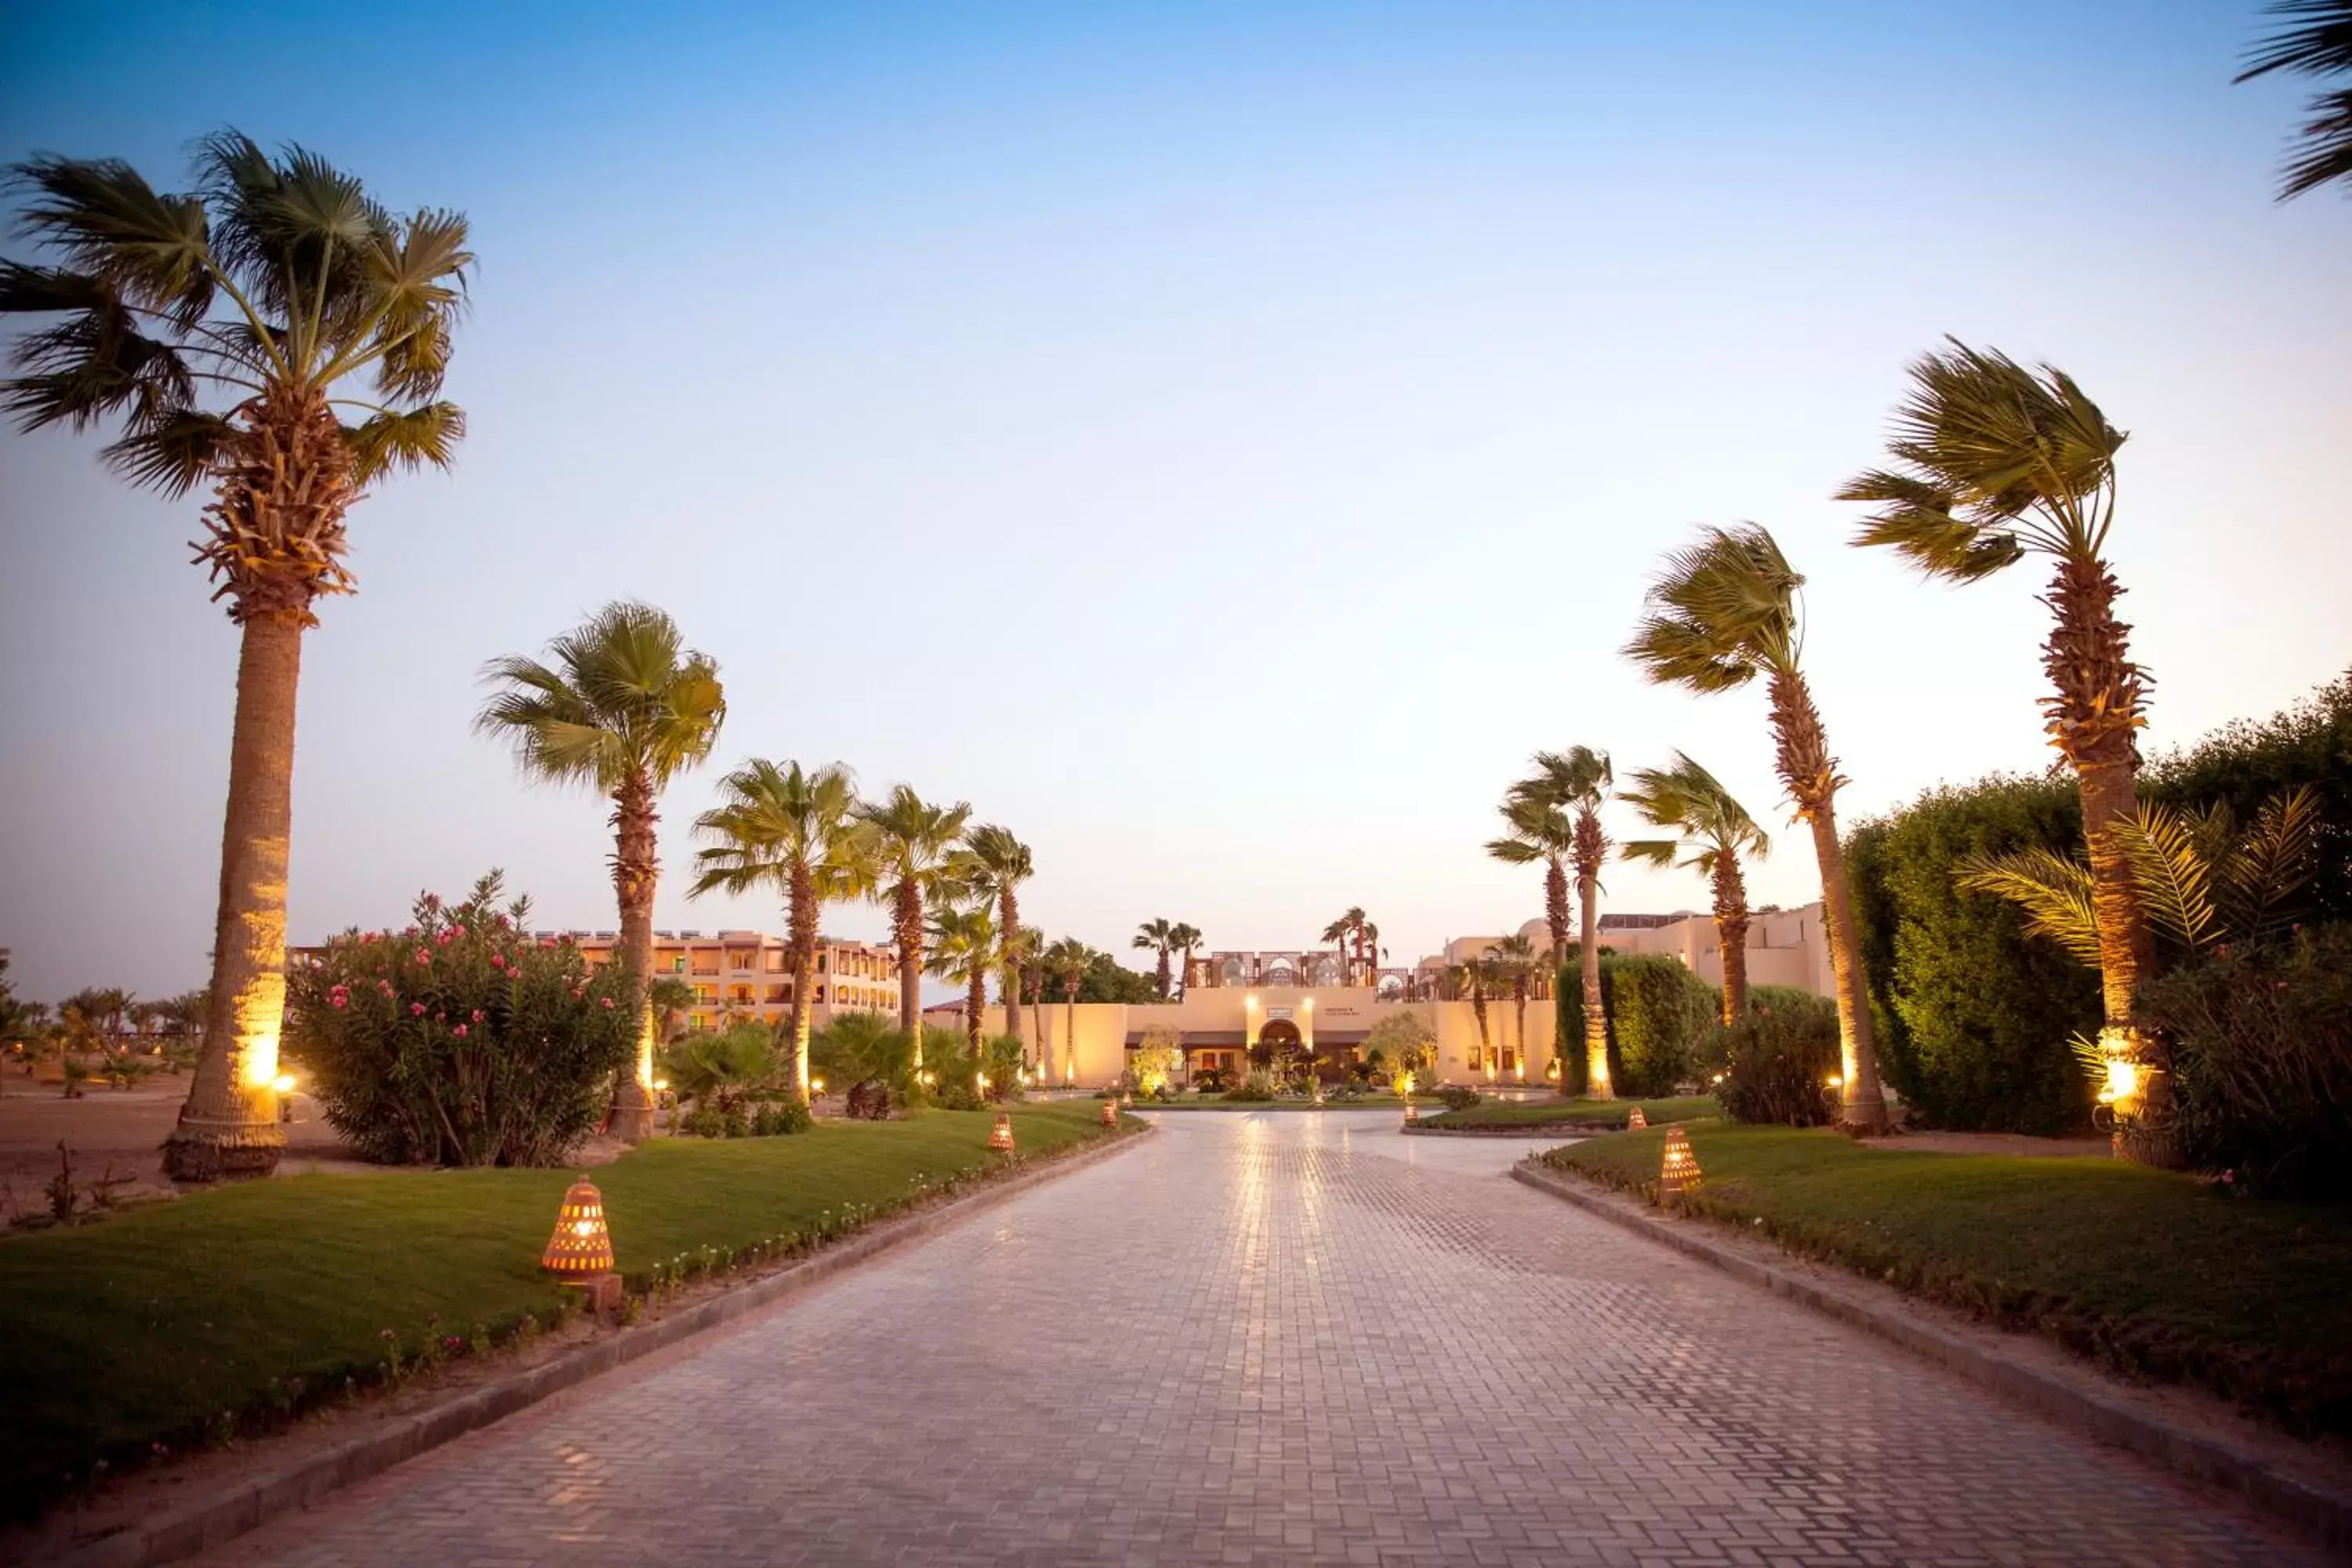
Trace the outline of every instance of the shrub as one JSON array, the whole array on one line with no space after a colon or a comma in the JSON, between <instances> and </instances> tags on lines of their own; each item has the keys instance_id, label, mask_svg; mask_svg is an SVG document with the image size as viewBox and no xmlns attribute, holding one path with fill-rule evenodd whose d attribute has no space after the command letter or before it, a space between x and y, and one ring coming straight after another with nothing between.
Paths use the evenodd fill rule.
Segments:
<instances>
[{"instance_id":1,"label":"shrub","mask_svg":"<svg viewBox=\"0 0 2352 1568\"><path fill-rule=\"evenodd\" d=\"M1366 1063L1378 1062L1381 1073L1391 1082L1408 1073L1425 1079L1437 1060L1437 1039L1432 1024L1423 1010L1409 1007L1379 1019L1368 1030L1362 1047Z\"/></svg>"},{"instance_id":2,"label":"shrub","mask_svg":"<svg viewBox=\"0 0 2352 1568\"><path fill-rule=\"evenodd\" d=\"M326 1120L368 1158L391 1163L471 1165L556 1163L596 1128L609 1103L614 1077L634 1060L641 1007L635 984L617 964L593 969L571 942L530 939L521 929L530 906L520 898L500 910L501 878L493 870L460 905L446 906L430 893L418 898L414 924L402 933L346 931L288 977L293 1049L308 1070Z\"/></svg>"},{"instance_id":3,"label":"shrub","mask_svg":"<svg viewBox=\"0 0 2352 1568\"><path fill-rule=\"evenodd\" d=\"M983 1064L989 1081L987 1096L992 1101L1025 1100L1025 1087L1021 1074L1026 1061L1023 1042L1017 1037L1007 1034L989 1037L983 1044Z\"/></svg>"},{"instance_id":4,"label":"shrub","mask_svg":"<svg viewBox=\"0 0 2352 1568\"><path fill-rule=\"evenodd\" d=\"M2337 1198L2352 1192L2352 925L2340 924L2298 933L2289 943L2265 951L2226 950L2163 975L2142 988L2139 1016L2169 1042L2183 1152L2195 1166L2231 1173L2252 1191L2282 1195Z\"/></svg>"},{"instance_id":5,"label":"shrub","mask_svg":"<svg viewBox=\"0 0 2352 1568\"><path fill-rule=\"evenodd\" d=\"M881 1079L872 1079L853 1083L845 1097L845 1112L851 1119L879 1121L887 1119L892 1114L894 1096L889 1085Z\"/></svg>"},{"instance_id":6,"label":"shrub","mask_svg":"<svg viewBox=\"0 0 2352 1568\"><path fill-rule=\"evenodd\" d=\"M1459 1085L1444 1085L1436 1092L1445 1109L1452 1110L1465 1110L1481 1103L1483 1097L1475 1089Z\"/></svg>"},{"instance_id":7,"label":"shrub","mask_svg":"<svg viewBox=\"0 0 2352 1568\"><path fill-rule=\"evenodd\" d=\"M2067 1043L2072 1035L2095 1032L2100 1023L2099 977L2054 942L2025 936L2026 917L2003 899L1961 890L1954 877L1964 858L2042 846L2071 856L2081 843L2079 804L2073 781L1995 775L1972 784L1932 790L1888 816L1862 823L1849 836L1846 847L1883 1071L1916 1121L1944 1128L2057 1133L2088 1125L2091 1105L2086 1083Z\"/></svg>"},{"instance_id":8,"label":"shrub","mask_svg":"<svg viewBox=\"0 0 2352 1568\"><path fill-rule=\"evenodd\" d=\"M1727 1115L1739 1121L1780 1123L1800 1127L1823 1125L1835 1120L1839 1097L1828 1081L1840 1069L1840 1037L1836 1004L1790 988L1770 987L1773 996L1752 1000L1748 1014L1724 1031L1726 1056L1725 1079L1716 1092Z\"/></svg>"},{"instance_id":9,"label":"shrub","mask_svg":"<svg viewBox=\"0 0 2352 1568\"><path fill-rule=\"evenodd\" d=\"M1144 1032L1140 1044L1129 1054L1127 1077L1135 1092L1156 1098L1181 1071L1184 1064L1181 1032L1169 1025L1153 1025Z\"/></svg>"},{"instance_id":10,"label":"shrub","mask_svg":"<svg viewBox=\"0 0 2352 1568\"><path fill-rule=\"evenodd\" d=\"M1613 1089L1620 1096L1652 1097L1668 1094L1713 1053L1719 1010L1718 993L1675 959L1665 955L1622 954L1604 950L1601 962L1601 976ZM1569 970L1559 1005L1562 1052L1569 1075L1562 1092L1580 1094L1588 1085L1582 1053L1583 1016L1580 977Z\"/></svg>"},{"instance_id":11,"label":"shrub","mask_svg":"<svg viewBox=\"0 0 2352 1568\"><path fill-rule=\"evenodd\" d=\"M1222 1098L1228 1102L1267 1102L1276 1098L1276 1084L1269 1074L1259 1071L1250 1073L1237 1084L1223 1092Z\"/></svg>"},{"instance_id":12,"label":"shrub","mask_svg":"<svg viewBox=\"0 0 2352 1568\"><path fill-rule=\"evenodd\" d=\"M1228 1086L1226 1071L1220 1068L1203 1068L1195 1072L1192 1077L1193 1087L1203 1094L1223 1091Z\"/></svg>"}]
</instances>

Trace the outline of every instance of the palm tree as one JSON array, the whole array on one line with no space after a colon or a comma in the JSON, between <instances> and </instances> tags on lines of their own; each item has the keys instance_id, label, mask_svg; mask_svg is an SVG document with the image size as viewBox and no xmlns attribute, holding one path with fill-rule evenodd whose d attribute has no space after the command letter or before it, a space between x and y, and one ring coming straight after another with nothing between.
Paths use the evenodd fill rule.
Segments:
<instances>
[{"instance_id":1,"label":"palm tree","mask_svg":"<svg viewBox=\"0 0 2352 1568\"><path fill-rule=\"evenodd\" d=\"M1170 938L1172 945L1180 951L1182 956L1183 988L1189 993L1193 958L1195 950L1204 940L1203 932L1188 923L1180 922L1171 928Z\"/></svg>"},{"instance_id":2,"label":"palm tree","mask_svg":"<svg viewBox=\"0 0 2352 1568\"><path fill-rule=\"evenodd\" d=\"M1066 1021L1063 1046L1066 1080L1075 1074L1075 1011L1079 990L1095 955L1093 951L1079 939L1066 937L1052 943L1042 954L1042 965L1060 977L1065 991ZM1048 1080L1051 1077L1050 1062L1046 1065Z\"/></svg>"},{"instance_id":3,"label":"palm tree","mask_svg":"<svg viewBox=\"0 0 2352 1568\"><path fill-rule=\"evenodd\" d=\"M721 805L697 818L698 834L719 841L698 856L700 871L688 897L719 889L739 894L762 887L775 888L783 900L793 977L790 1006L795 1081L803 1099L808 1098L810 1044L814 1024L816 953L824 904L870 898L876 879L874 830L857 817L854 777L838 763L807 773L799 763L752 759L720 783Z\"/></svg>"},{"instance_id":4,"label":"palm tree","mask_svg":"<svg viewBox=\"0 0 2352 1568\"><path fill-rule=\"evenodd\" d=\"M1359 927L1360 957L1358 984L1370 985L1376 984L1376 973L1381 952L1379 943L1379 927L1368 920Z\"/></svg>"},{"instance_id":5,"label":"palm tree","mask_svg":"<svg viewBox=\"0 0 2352 1568\"><path fill-rule=\"evenodd\" d=\"M1457 995L1465 997L1471 1002L1479 1038L1479 1068L1493 1075L1493 1055L1488 1027L1487 984L1490 975L1490 965L1482 958L1465 962L1457 967L1455 976Z\"/></svg>"},{"instance_id":6,"label":"palm tree","mask_svg":"<svg viewBox=\"0 0 2352 1568\"><path fill-rule=\"evenodd\" d=\"M673 975L661 975L655 978L647 987L648 1004L655 1013L659 1038L666 1044L677 1039L684 1031L685 1018L695 1004L695 993L690 984Z\"/></svg>"},{"instance_id":7,"label":"palm tree","mask_svg":"<svg viewBox=\"0 0 2352 1568\"><path fill-rule=\"evenodd\" d=\"M1495 858L1512 865L1545 865L1545 908L1554 964L1562 962L1568 951L1568 879L1563 866L1575 853L1575 825L1566 814L1555 806L1514 794L1507 795L1499 808L1506 824L1506 834L1486 843L1486 852Z\"/></svg>"},{"instance_id":8,"label":"palm tree","mask_svg":"<svg viewBox=\"0 0 2352 1568\"><path fill-rule=\"evenodd\" d=\"M919 1074L922 1068L920 977L924 964L925 910L935 891L961 884L967 877L967 865L959 844L972 807L966 802L935 807L902 783L883 801L860 804L856 813L874 831L880 876L879 893L889 900L900 972L901 1026L913 1039L912 1067Z\"/></svg>"},{"instance_id":9,"label":"palm tree","mask_svg":"<svg viewBox=\"0 0 2352 1568\"><path fill-rule=\"evenodd\" d=\"M1664 572L1648 593L1645 616L1624 651L1653 681L1709 693L1733 689L1765 675L1776 742L1776 768L1800 819L1811 826L1821 873L1841 1030L1843 1124L1859 1131L1883 1131L1886 1121L1860 961L1853 898L1835 823L1834 796L1843 783L1801 665L1802 640L1797 595L1803 584L1767 530L1750 524L1734 530L1705 529L1695 543L1668 556Z\"/></svg>"},{"instance_id":10,"label":"palm tree","mask_svg":"<svg viewBox=\"0 0 2352 1568\"><path fill-rule=\"evenodd\" d=\"M1024 986L1027 994L1029 1027L1041 1076L1044 1063L1044 1047L1039 1027L1042 1011L1037 1005L1041 980L1040 956L1044 950L1043 933L1034 927L1025 927L1012 934L1000 936L1001 957L1004 969L1008 1017L1007 1034L1014 1033L1009 1022L1013 1016L1010 998Z\"/></svg>"},{"instance_id":11,"label":"palm tree","mask_svg":"<svg viewBox=\"0 0 2352 1568\"><path fill-rule=\"evenodd\" d=\"M1727 1027L1745 1014L1748 984L1745 946L1749 920L1741 857L1761 859L1769 855L1769 838L1718 780L1685 754L1677 751L1670 768L1633 772L1633 787L1619 791L1619 798L1634 806L1652 826L1675 832L1675 837L1632 841L1622 845L1622 857L1663 868L1679 865L1709 878L1723 966L1722 1020Z\"/></svg>"},{"instance_id":12,"label":"palm tree","mask_svg":"<svg viewBox=\"0 0 2352 1568\"><path fill-rule=\"evenodd\" d=\"M2314 78L2352 74L2352 0L2278 0L2266 9L2273 15L2304 20L2260 42L2247 58L2247 68L2232 79L2239 84L2281 68ZM2338 89L2315 95L2307 105L2312 117L2301 129L2302 142L2285 168L2278 200L2285 201L2332 181L2352 182L2352 89Z\"/></svg>"},{"instance_id":13,"label":"palm tree","mask_svg":"<svg viewBox=\"0 0 2352 1568\"><path fill-rule=\"evenodd\" d=\"M207 1018L193 1085L164 1152L167 1171L183 1182L269 1173L285 1143L273 1089L283 1013L291 787L301 642L318 596L354 591L343 561L347 511L394 469L449 466L465 428L462 410L438 397L472 258L462 216L429 208L397 216L375 203L360 182L299 147L274 160L247 136L225 131L198 142L193 194L160 194L124 162L41 157L12 166L13 180L31 195L17 223L58 265L0 262L0 311L66 319L16 338L0 401L26 432L49 425L120 426L101 457L125 480L176 500L202 483L212 490L196 551L239 630L240 648Z\"/></svg>"},{"instance_id":14,"label":"palm tree","mask_svg":"<svg viewBox=\"0 0 2352 1568\"><path fill-rule=\"evenodd\" d=\"M966 989L965 1026L971 1069L976 1076L984 1063L986 977L1001 960L998 927L986 895L964 908L944 899L936 901L929 930L929 973L963 984Z\"/></svg>"},{"instance_id":15,"label":"palm tree","mask_svg":"<svg viewBox=\"0 0 2352 1568\"><path fill-rule=\"evenodd\" d=\"M508 741L525 776L559 784L586 784L612 800L616 845L612 865L619 912L622 960L638 988L641 1025L637 1067L617 1088L613 1125L615 1135L632 1142L651 1134L655 1020L643 994L651 963L653 910L658 877L657 801L671 782L709 756L726 716L724 695L715 661L684 646L680 631L667 613L640 603L617 600L550 643L548 662L513 655L487 664L483 679L498 687L474 720L477 731Z\"/></svg>"},{"instance_id":16,"label":"palm tree","mask_svg":"<svg viewBox=\"0 0 2352 1568\"><path fill-rule=\"evenodd\" d=\"M1537 752L1532 760L1533 773L1512 787L1511 797L1569 816L1573 824L1570 847L1580 903L1580 977L1586 1066L1586 1095L1598 1100L1614 1098L1607 1055L1607 1027L1603 1008L1597 934L1599 875L1610 844L1599 819L1614 778L1608 754L1579 744L1563 752ZM1563 1094L1570 1087L1565 1071L1560 1081Z\"/></svg>"},{"instance_id":17,"label":"palm tree","mask_svg":"<svg viewBox=\"0 0 2352 1568\"><path fill-rule=\"evenodd\" d=\"M1896 412L1890 448L1895 467L1864 472L1838 491L1838 499L1878 504L1855 542L1890 547L1929 575L1965 584L1989 576L2035 551L2054 561L2054 580L2043 597L2056 622L2043 645L2042 668L2055 690L2042 700L2047 734L2075 773L2102 934L2103 1047L2143 1069L2151 1089L2143 1104L2119 1109L2125 1147L2133 1158L2170 1163L2169 1094L2161 1044L2135 1029L2131 1016L2137 984L2153 971L2154 943L2118 829L2136 811L2137 741L2152 678L2128 657L2127 628L2114 614L2121 590L2105 557L2116 500L2115 455L2126 439L2069 376L2046 365L2038 376L2000 353L1954 342L1949 353L1926 354L1910 368L1912 389Z\"/></svg>"},{"instance_id":18,"label":"palm tree","mask_svg":"<svg viewBox=\"0 0 2352 1568\"><path fill-rule=\"evenodd\" d=\"M1015 955L1022 935L1016 889L1034 874L1032 851L1005 826L983 824L966 832L964 842L975 889L994 896L998 905L998 922L1003 952L1000 992L1006 1013L1005 1032L1018 1038L1022 1026L1019 966Z\"/></svg>"},{"instance_id":19,"label":"palm tree","mask_svg":"<svg viewBox=\"0 0 2352 1568\"><path fill-rule=\"evenodd\" d=\"M1531 940L1523 934L1512 934L1487 948L1486 956L1497 980L1509 985L1516 1010L1515 1033L1518 1079L1523 1082L1527 1076L1528 1055L1525 1027L1530 982L1538 961Z\"/></svg>"},{"instance_id":20,"label":"palm tree","mask_svg":"<svg viewBox=\"0 0 2352 1568\"><path fill-rule=\"evenodd\" d=\"M1354 960L1351 956L1350 943L1355 942L1359 953L1360 950L1360 934L1366 920L1365 912L1361 907L1353 907L1328 925L1322 932L1321 940L1334 943L1337 947L1340 957L1343 984L1349 984Z\"/></svg>"},{"instance_id":21,"label":"palm tree","mask_svg":"<svg viewBox=\"0 0 2352 1568\"><path fill-rule=\"evenodd\" d=\"M1169 998L1171 984L1171 952L1176 944L1174 938L1176 927L1164 918L1156 918L1139 925L1130 943L1134 949L1156 951L1157 956L1155 984L1159 999L1164 1001Z\"/></svg>"}]
</instances>

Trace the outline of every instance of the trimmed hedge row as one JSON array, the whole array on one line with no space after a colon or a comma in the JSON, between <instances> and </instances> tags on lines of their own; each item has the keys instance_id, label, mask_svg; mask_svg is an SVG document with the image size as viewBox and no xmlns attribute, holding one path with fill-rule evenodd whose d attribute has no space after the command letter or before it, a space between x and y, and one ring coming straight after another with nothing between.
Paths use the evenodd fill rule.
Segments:
<instances>
[{"instance_id":1,"label":"trimmed hedge row","mask_svg":"<svg viewBox=\"0 0 2352 1568\"><path fill-rule=\"evenodd\" d=\"M1661 955L1619 954L1604 951L1600 958L1603 1008L1610 1037L1610 1062L1613 1088L1620 1098L1650 1098L1671 1094L1678 1083L1702 1076L1717 1065L1720 993L1692 973L1679 960ZM1581 1096L1586 1087L1582 1053L1583 1016L1580 971L1573 962L1562 966L1558 984L1559 1037L1570 1091Z\"/></svg>"}]
</instances>

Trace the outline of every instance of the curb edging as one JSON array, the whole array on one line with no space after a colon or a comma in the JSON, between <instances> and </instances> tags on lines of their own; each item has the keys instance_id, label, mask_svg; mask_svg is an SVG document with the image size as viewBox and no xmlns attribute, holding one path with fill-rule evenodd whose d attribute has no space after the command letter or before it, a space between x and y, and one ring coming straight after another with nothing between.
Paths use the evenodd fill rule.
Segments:
<instances>
[{"instance_id":1,"label":"curb edging","mask_svg":"<svg viewBox=\"0 0 2352 1568\"><path fill-rule=\"evenodd\" d=\"M1652 1215L1611 1190L1597 1189L1535 1165L1531 1157L1512 1166L1511 1175L1521 1183L1796 1303L1900 1346L2015 1403L2100 1441L2150 1459L2179 1474L2233 1493L2314 1536L2333 1551L2352 1548L2352 1493L2327 1490L2286 1474L2236 1443L2184 1429L2101 1394L2001 1357L1927 1322L1891 1311L1852 1293L1798 1276L1717 1243L1676 1222Z\"/></svg>"},{"instance_id":2,"label":"curb edging","mask_svg":"<svg viewBox=\"0 0 2352 1568\"><path fill-rule=\"evenodd\" d=\"M341 1489L587 1382L811 1288L823 1280L1049 1181L1069 1174L1135 1145L1150 1126L1145 1122L1090 1146L1083 1145L935 1205L863 1229L788 1268L715 1295L674 1314L596 1339L525 1371L235 1486L157 1521L88 1544L55 1560L56 1568L153 1568L215 1549L279 1515L310 1506Z\"/></svg>"}]
</instances>

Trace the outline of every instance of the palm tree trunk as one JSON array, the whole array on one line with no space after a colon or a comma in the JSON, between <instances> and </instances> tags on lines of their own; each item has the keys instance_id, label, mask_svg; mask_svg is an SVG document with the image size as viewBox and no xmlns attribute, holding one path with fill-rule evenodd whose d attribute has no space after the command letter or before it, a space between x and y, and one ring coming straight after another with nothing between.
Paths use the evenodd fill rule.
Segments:
<instances>
[{"instance_id":1,"label":"palm tree trunk","mask_svg":"<svg viewBox=\"0 0 2352 1568\"><path fill-rule=\"evenodd\" d=\"M1471 1000L1480 1042L1479 1071L1490 1071L1494 1055L1489 1037L1486 1002L1483 988L1474 979L1471 988Z\"/></svg>"},{"instance_id":2,"label":"palm tree trunk","mask_svg":"<svg viewBox=\"0 0 2352 1568\"><path fill-rule=\"evenodd\" d=\"M1748 971L1744 947L1749 924L1743 878L1736 857L1728 848L1718 849L1714 875L1714 916L1718 933L1723 975L1721 1018L1727 1028L1745 1014L1748 992Z\"/></svg>"},{"instance_id":3,"label":"palm tree trunk","mask_svg":"<svg viewBox=\"0 0 2352 1568\"><path fill-rule=\"evenodd\" d=\"M614 793L616 843L614 870L620 924L620 960L636 990L641 1015L637 1056L634 1070L625 1073L616 1088L612 1133L632 1143L652 1135L654 1112L652 1091L654 1050L657 1027L646 991L652 956L652 915L657 879L657 819L650 777L640 772Z\"/></svg>"},{"instance_id":4,"label":"palm tree trunk","mask_svg":"<svg viewBox=\"0 0 2352 1568\"><path fill-rule=\"evenodd\" d=\"M1075 1011L1079 985L1074 982L1066 987L1066 1032L1064 1052L1066 1078L1075 1078Z\"/></svg>"},{"instance_id":5,"label":"palm tree trunk","mask_svg":"<svg viewBox=\"0 0 2352 1568\"><path fill-rule=\"evenodd\" d=\"M968 984L966 1029L968 1047L972 1060L975 1082L983 1069L984 1015L987 964L976 954Z\"/></svg>"},{"instance_id":6,"label":"palm tree trunk","mask_svg":"<svg viewBox=\"0 0 2352 1568\"><path fill-rule=\"evenodd\" d=\"M1824 909L1840 1020L1842 1057L1842 1127L1857 1134L1886 1131L1888 1121L1875 1058L1873 1024L1865 991L1853 900L1832 804L1824 800L1810 816L1822 885Z\"/></svg>"},{"instance_id":7,"label":"palm tree trunk","mask_svg":"<svg viewBox=\"0 0 2352 1568\"><path fill-rule=\"evenodd\" d=\"M1570 912L1567 875L1559 858L1549 858L1547 863L1545 900L1547 923L1551 942L1550 967L1556 972L1564 958L1568 939Z\"/></svg>"},{"instance_id":8,"label":"palm tree trunk","mask_svg":"<svg viewBox=\"0 0 2352 1568\"><path fill-rule=\"evenodd\" d=\"M788 898L788 942L793 963L792 1010L794 1085L803 1102L812 1103L810 1052L814 1016L813 997L819 913L811 870L803 860L793 866Z\"/></svg>"},{"instance_id":9,"label":"palm tree trunk","mask_svg":"<svg viewBox=\"0 0 2352 1568\"><path fill-rule=\"evenodd\" d=\"M1044 1030L1045 1010L1040 1005L1042 977L1041 969L1033 962L1027 968L1026 976L1032 1030L1036 1047L1039 1072L1043 1082L1046 1063L1046 1047Z\"/></svg>"},{"instance_id":10,"label":"palm tree trunk","mask_svg":"<svg viewBox=\"0 0 2352 1568\"><path fill-rule=\"evenodd\" d=\"M1000 984L1006 1016L1006 1033L1018 1040L1022 1034L1021 973L1017 964L1009 962L1004 965ZM1001 940L1008 954L1013 950L1020 935L1018 901L1010 881L1000 891Z\"/></svg>"},{"instance_id":11,"label":"palm tree trunk","mask_svg":"<svg viewBox=\"0 0 2352 1568\"><path fill-rule=\"evenodd\" d=\"M1171 964L1170 949L1163 942L1158 948L1156 976L1156 985L1158 999L1162 1002L1169 1000L1171 984Z\"/></svg>"},{"instance_id":12,"label":"palm tree trunk","mask_svg":"<svg viewBox=\"0 0 2352 1568\"><path fill-rule=\"evenodd\" d=\"M1517 1079L1522 1082L1526 1081L1528 1061L1528 1056L1525 1025L1527 1016L1528 982L1523 974L1515 980L1515 991Z\"/></svg>"},{"instance_id":13,"label":"palm tree trunk","mask_svg":"<svg viewBox=\"0 0 2352 1568\"><path fill-rule=\"evenodd\" d=\"M2136 810L2135 769L2127 755L2123 761L2085 763L2076 769L2098 925L2103 1010L2103 1043L2139 1066L2137 1095L2113 1107L2117 1119L2116 1153L2127 1160L2161 1168L2176 1168L2183 1163L2173 1121L2173 1094L2168 1067L2160 1038L2137 1028L2132 1017L2139 981L2154 970L2153 944L2126 852L2115 826Z\"/></svg>"},{"instance_id":14,"label":"palm tree trunk","mask_svg":"<svg viewBox=\"0 0 2352 1568\"><path fill-rule=\"evenodd\" d=\"M175 1180L194 1182L273 1173L285 1142L274 1090L284 1009L286 905L298 683L305 612L282 610L249 616L243 622L212 972L194 1081L164 1152L165 1170Z\"/></svg>"},{"instance_id":15,"label":"palm tree trunk","mask_svg":"<svg viewBox=\"0 0 2352 1568\"><path fill-rule=\"evenodd\" d=\"M1607 1025L1602 994L1597 928L1598 879L1595 873L1580 868L1578 889L1580 900L1580 984L1585 1063L1584 1097L1601 1100L1614 1099L1608 1058Z\"/></svg>"},{"instance_id":16,"label":"palm tree trunk","mask_svg":"<svg viewBox=\"0 0 2352 1568\"><path fill-rule=\"evenodd\" d=\"M894 936L899 951L902 1028L910 1036L912 1069L919 1075L924 1067L919 994L923 946L922 903L920 894L912 878L902 879L894 889Z\"/></svg>"}]
</instances>

